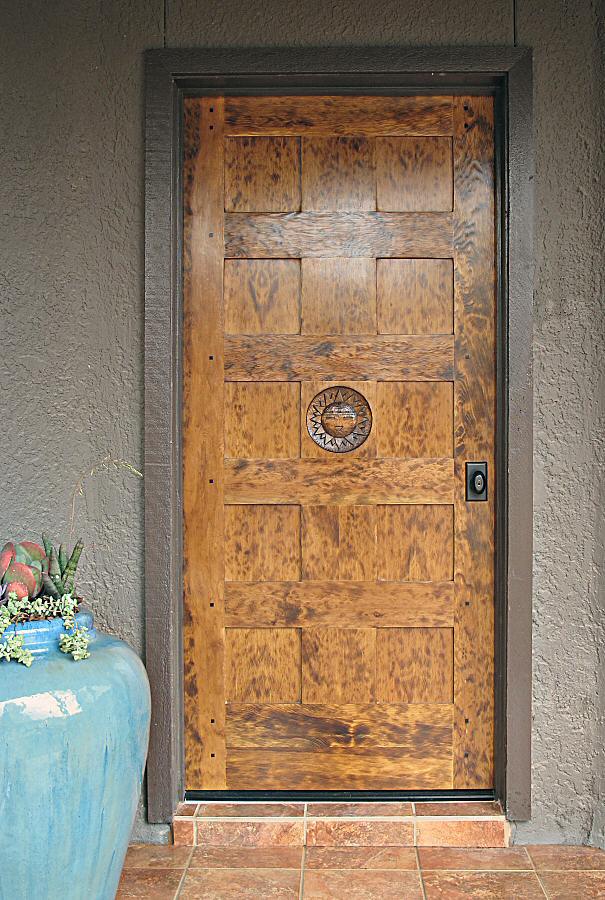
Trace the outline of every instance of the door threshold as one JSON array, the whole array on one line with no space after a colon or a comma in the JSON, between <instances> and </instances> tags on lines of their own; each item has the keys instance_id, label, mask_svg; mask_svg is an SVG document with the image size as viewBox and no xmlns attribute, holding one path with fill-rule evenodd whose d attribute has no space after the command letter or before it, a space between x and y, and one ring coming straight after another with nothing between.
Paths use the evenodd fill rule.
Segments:
<instances>
[{"instance_id":1,"label":"door threshold","mask_svg":"<svg viewBox=\"0 0 605 900\"><path fill-rule=\"evenodd\" d=\"M378 791L363 790L353 791L290 790L186 790L184 798L185 802L198 802L220 800L229 802L244 801L289 801L324 802L360 801L371 802L396 802L400 801L419 802L439 802L456 801L461 802L484 801L492 801L496 799L494 789L461 789L459 790L424 790Z\"/></svg>"}]
</instances>

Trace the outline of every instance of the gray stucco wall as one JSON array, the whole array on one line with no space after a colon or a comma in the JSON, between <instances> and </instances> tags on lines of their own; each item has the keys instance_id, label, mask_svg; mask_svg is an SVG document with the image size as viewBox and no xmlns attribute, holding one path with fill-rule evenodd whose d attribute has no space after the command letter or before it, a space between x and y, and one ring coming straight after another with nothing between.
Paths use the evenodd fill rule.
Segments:
<instances>
[{"instance_id":1,"label":"gray stucco wall","mask_svg":"<svg viewBox=\"0 0 605 900\"><path fill-rule=\"evenodd\" d=\"M537 200L535 542L533 821L517 827L516 840L605 843L605 703L603 663L604 467L603 367L599 365L605 327L603 312L603 11L601 1L532 0L471 2L467 0L333 0L266 0L207 2L163 0L3 0L0 54L2 76L0 214L1 383L4 441L0 536L31 536L41 528L68 537L75 491L74 530L86 539L82 587L91 593L99 622L143 651L143 487L139 478L123 465L102 464L108 456L140 469L142 457L143 205L143 49L160 46L464 44L517 44L534 46L536 69ZM146 826L142 812L136 836L163 841L167 829Z\"/></svg>"}]
</instances>

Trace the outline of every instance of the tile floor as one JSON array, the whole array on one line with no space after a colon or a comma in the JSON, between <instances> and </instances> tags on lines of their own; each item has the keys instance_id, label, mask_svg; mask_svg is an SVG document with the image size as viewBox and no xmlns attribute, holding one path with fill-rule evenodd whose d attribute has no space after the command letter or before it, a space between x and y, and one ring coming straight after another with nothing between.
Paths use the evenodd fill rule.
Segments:
<instances>
[{"instance_id":1,"label":"tile floor","mask_svg":"<svg viewBox=\"0 0 605 900\"><path fill-rule=\"evenodd\" d=\"M341 900L432 900L436 898L548 898L564 900L605 897L605 852L589 848L564 846L508 847L508 827L498 803L379 803L301 803L275 804L221 803L181 804L173 820L174 846L136 845L129 849L117 898L145 898L149 900L249 900L303 900Z\"/></svg>"},{"instance_id":2,"label":"tile floor","mask_svg":"<svg viewBox=\"0 0 605 900\"><path fill-rule=\"evenodd\" d=\"M540 846L501 848L465 848L364 846L296 847L207 847L136 845L129 849L117 899L144 898L152 900L223 900L227 898L284 900L342 898L346 900L432 900L436 898L490 898L572 900L605 897L605 852L583 847L559 846Z\"/></svg>"},{"instance_id":3,"label":"tile floor","mask_svg":"<svg viewBox=\"0 0 605 900\"><path fill-rule=\"evenodd\" d=\"M510 829L498 802L476 802L412 803L407 802L349 803L185 803L180 805L173 820L174 843L178 845L201 846L401 846L508 847Z\"/></svg>"}]
</instances>

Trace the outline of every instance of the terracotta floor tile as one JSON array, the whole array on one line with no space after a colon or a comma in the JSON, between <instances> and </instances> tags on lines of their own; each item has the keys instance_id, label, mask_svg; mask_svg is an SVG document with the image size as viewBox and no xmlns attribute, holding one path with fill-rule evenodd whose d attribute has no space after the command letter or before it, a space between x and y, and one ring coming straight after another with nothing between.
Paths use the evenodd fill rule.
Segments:
<instances>
[{"instance_id":1,"label":"terracotta floor tile","mask_svg":"<svg viewBox=\"0 0 605 900\"><path fill-rule=\"evenodd\" d=\"M307 826L306 846L414 846L414 831L413 822L396 821L364 820L355 821L332 819L307 819Z\"/></svg>"},{"instance_id":2,"label":"terracotta floor tile","mask_svg":"<svg viewBox=\"0 0 605 900\"><path fill-rule=\"evenodd\" d=\"M192 869L188 871L180 895L180 900L227 900L233 898L237 900L286 900L298 900L300 884L300 871L290 869L243 869Z\"/></svg>"},{"instance_id":3,"label":"terracotta floor tile","mask_svg":"<svg viewBox=\"0 0 605 900\"><path fill-rule=\"evenodd\" d=\"M411 816L413 812L411 803L403 802L395 802L391 803L385 802L327 803L308 803L307 815L313 817L365 816L366 817L379 816Z\"/></svg>"},{"instance_id":4,"label":"terracotta floor tile","mask_svg":"<svg viewBox=\"0 0 605 900\"><path fill-rule=\"evenodd\" d=\"M444 900L459 900L459 898L482 898L482 900L531 900L545 900L543 892L536 875L532 873L493 873L476 872L472 873L423 871L422 877L427 900L435 900L440 897Z\"/></svg>"},{"instance_id":5,"label":"terracotta floor tile","mask_svg":"<svg viewBox=\"0 0 605 900\"><path fill-rule=\"evenodd\" d=\"M244 848L230 847L199 847L194 849L189 868L261 868L300 869L302 862L302 846L300 847L248 847Z\"/></svg>"},{"instance_id":6,"label":"terracotta floor tile","mask_svg":"<svg viewBox=\"0 0 605 900\"><path fill-rule=\"evenodd\" d=\"M201 803L198 808L197 815L199 817L302 817L304 813L304 803L245 803Z\"/></svg>"},{"instance_id":7,"label":"terracotta floor tile","mask_svg":"<svg viewBox=\"0 0 605 900\"><path fill-rule=\"evenodd\" d=\"M418 846L455 847L505 847L508 841L509 829L508 823L503 820L466 821L426 818L419 817L416 821L416 841Z\"/></svg>"},{"instance_id":8,"label":"terracotta floor tile","mask_svg":"<svg viewBox=\"0 0 605 900\"><path fill-rule=\"evenodd\" d=\"M593 898L605 898L605 873L599 872L576 871L574 872L540 872L539 877L549 900L593 900Z\"/></svg>"},{"instance_id":9,"label":"terracotta floor tile","mask_svg":"<svg viewBox=\"0 0 605 900\"><path fill-rule=\"evenodd\" d=\"M195 842L195 818L187 817L189 818L173 819L172 828L173 841L174 845L189 846L193 846Z\"/></svg>"},{"instance_id":10,"label":"terracotta floor tile","mask_svg":"<svg viewBox=\"0 0 605 900\"><path fill-rule=\"evenodd\" d=\"M195 816L198 805L198 802L183 802L178 805L175 814L178 817Z\"/></svg>"},{"instance_id":11,"label":"terracotta floor tile","mask_svg":"<svg viewBox=\"0 0 605 900\"><path fill-rule=\"evenodd\" d=\"M560 845L533 845L526 848L537 870L605 870L605 851L596 848L588 847Z\"/></svg>"},{"instance_id":12,"label":"terracotta floor tile","mask_svg":"<svg viewBox=\"0 0 605 900\"><path fill-rule=\"evenodd\" d=\"M418 816L487 816L504 815L501 806L497 801L470 801L466 802L446 801L441 802L423 802L415 804L415 811Z\"/></svg>"},{"instance_id":13,"label":"terracotta floor tile","mask_svg":"<svg viewBox=\"0 0 605 900\"><path fill-rule=\"evenodd\" d=\"M418 849L420 865L423 870L532 870L533 866L525 849L521 847L507 848L457 848L423 847Z\"/></svg>"},{"instance_id":14,"label":"terracotta floor tile","mask_svg":"<svg viewBox=\"0 0 605 900\"><path fill-rule=\"evenodd\" d=\"M131 898L145 898L145 900L173 900L181 880L183 871L176 869L167 869L152 868L148 869L132 869L124 870L115 900L131 900Z\"/></svg>"},{"instance_id":15,"label":"terracotta floor tile","mask_svg":"<svg viewBox=\"0 0 605 900\"><path fill-rule=\"evenodd\" d=\"M256 822L232 820L219 821L208 819L197 819L197 846L263 847L278 846L302 846L304 838L304 819L291 821L276 821Z\"/></svg>"},{"instance_id":16,"label":"terracotta floor tile","mask_svg":"<svg viewBox=\"0 0 605 900\"><path fill-rule=\"evenodd\" d=\"M396 869L414 871L417 867L416 850L412 847L307 847L305 861L305 870L312 869L378 869L391 870Z\"/></svg>"},{"instance_id":17,"label":"terracotta floor tile","mask_svg":"<svg viewBox=\"0 0 605 900\"><path fill-rule=\"evenodd\" d=\"M185 846L140 844L129 846L124 865L124 869L135 868L184 868L188 863L192 848Z\"/></svg>"},{"instance_id":18,"label":"terracotta floor tile","mask_svg":"<svg viewBox=\"0 0 605 900\"><path fill-rule=\"evenodd\" d=\"M303 894L304 900L332 900L344 898L348 900L422 900L422 892L418 872L398 871L317 870L305 870Z\"/></svg>"}]
</instances>

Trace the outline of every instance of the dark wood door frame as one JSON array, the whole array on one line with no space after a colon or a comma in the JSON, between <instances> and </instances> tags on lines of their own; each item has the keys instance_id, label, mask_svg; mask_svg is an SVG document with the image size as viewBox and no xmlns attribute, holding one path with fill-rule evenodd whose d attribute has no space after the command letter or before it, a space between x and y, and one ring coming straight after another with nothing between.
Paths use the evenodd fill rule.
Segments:
<instances>
[{"instance_id":1,"label":"dark wood door frame","mask_svg":"<svg viewBox=\"0 0 605 900\"><path fill-rule=\"evenodd\" d=\"M183 739L181 414L181 320L182 314L181 253L181 125L183 96L193 94L363 93L368 94L494 94L497 112L498 256L498 350L497 371L498 489L496 520L496 707L495 788L510 820L528 820L531 809L531 721L532 485L533 422L532 395L533 214L532 57L529 49L505 47L453 48L344 48L153 50L146 53L145 424L145 561L146 663L152 687L153 708L147 778L149 821L169 822L184 791Z\"/></svg>"}]
</instances>

